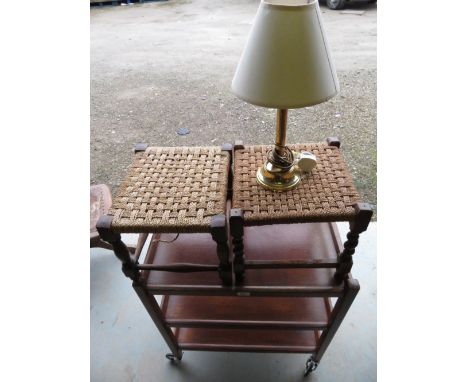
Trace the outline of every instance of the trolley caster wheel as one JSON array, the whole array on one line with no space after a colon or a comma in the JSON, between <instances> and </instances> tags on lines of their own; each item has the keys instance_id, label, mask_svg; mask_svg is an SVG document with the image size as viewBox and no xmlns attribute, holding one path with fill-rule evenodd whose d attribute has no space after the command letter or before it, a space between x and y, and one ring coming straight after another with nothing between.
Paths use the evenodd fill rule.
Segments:
<instances>
[{"instance_id":1,"label":"trolley caster wheel","mask_svg":"<svg viewBox=\"0 0 468 382\"><path fill-rule=\"evenodd\" d=\"M182 359L182 354L180 359L175 356L174 354L170 353L169 353L165 355L166 358L172 362L179 361Z\"/></svg>"},{"instance_id":2,"label":"trolley caster wheel","mask_svg":"<svg viewBox=\"0 0 468 382\"><path fill-rule=\"evenodd\" d=\"M304 374L305 378L307 376L318 367L318 362L315 361L311 356L306 362L306 368Z\"/></svg>"}]
</instances>

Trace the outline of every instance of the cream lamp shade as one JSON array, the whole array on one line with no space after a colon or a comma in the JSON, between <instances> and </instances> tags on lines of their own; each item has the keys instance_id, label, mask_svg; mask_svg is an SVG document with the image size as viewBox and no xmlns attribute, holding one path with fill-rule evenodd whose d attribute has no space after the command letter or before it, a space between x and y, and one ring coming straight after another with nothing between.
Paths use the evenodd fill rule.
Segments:
<instances>
[{"instance_id":1,"label":"cream lamp shade","mask_svg":"<svg viewBox=\"0 0 468 382\"><path fill-rule=\"evenodd\" d=\"M252 28L232 82L232 89L235 95L247 102L259 106L285 109L306 107L324 102L336 95L339 91L339 84L323 28L320 8L317 0L262 0L255 18Z\"/></svg>"}]
</instances>

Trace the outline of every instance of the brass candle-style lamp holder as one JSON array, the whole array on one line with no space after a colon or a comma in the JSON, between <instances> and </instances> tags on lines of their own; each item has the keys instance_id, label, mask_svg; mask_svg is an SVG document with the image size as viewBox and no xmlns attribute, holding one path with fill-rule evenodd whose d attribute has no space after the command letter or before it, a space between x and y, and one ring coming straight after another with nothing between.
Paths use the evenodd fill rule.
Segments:
<instances>
[{"instance_id":1,"label":"brass candle-style lamp holder","mask_svg":"<svg viewBox=\"0 0 468 382\"><path fill-rule=\"evenodd\" d=\"M286 133L288 109L277 109L276 134L275 143L275 147L269 151L267 158L263 166L258 169L257 174L257 180L259 184L268 189L278 191L284 191L292 189L298 185L301 179L301 172L299 168L295 163L294 153L286 146Z\"/></svg>"}]
</instances>

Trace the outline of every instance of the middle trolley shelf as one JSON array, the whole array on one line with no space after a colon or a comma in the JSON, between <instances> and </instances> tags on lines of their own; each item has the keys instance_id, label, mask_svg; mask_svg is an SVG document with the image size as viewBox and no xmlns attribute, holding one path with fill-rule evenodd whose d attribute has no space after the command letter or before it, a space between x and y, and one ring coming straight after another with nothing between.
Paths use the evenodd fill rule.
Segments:
<instances>
[{"instance_id":1,"label":"middle trolley shelf","mask_svg":"<svg viewBox=\"0 0 468 382\"><path fill-rule=\"evenodd\" d=\"M246 227L244 235L244 250L246 255L245 274L242 283L230 286L222 285L216 272L211 271L183 272L172 272L157 270L142 270L139 281L149 293L157 295L178 295L233 296L245 297L249 296L294 297L339 297L343 294L344 282L337 283L333 278L338 255L343 250L336 223L324 223L306 223L286 225L274 225ZM188 264L214 268L218 264L216 256L216 245L209 234L196 233L192 234L180 234L175 241L169 243L165 242L174 239L174 235L168 234L154 235L142 267L156 267L160 269L176 264ZM293 268L283 268L288 261L292 263ZM275 269L275 264L279 264L283 269Z\"/></svg>"}]
</instances>

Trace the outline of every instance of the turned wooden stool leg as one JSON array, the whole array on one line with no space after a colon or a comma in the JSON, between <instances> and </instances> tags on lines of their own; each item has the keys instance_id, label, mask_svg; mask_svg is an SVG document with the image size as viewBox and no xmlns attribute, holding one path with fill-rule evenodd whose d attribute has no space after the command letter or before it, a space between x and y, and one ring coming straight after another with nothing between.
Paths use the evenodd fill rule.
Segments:
<instances>
[{"instance_id":1,"label":"turned wooden stool leg","mask_svg":"<svg viewBox=\"0 0 468 382\"><path fill-rule=\"evenodd\" d=\"M233 252L233 265L236 281L236 282L242 282L244 275L244 247L243 243L244 225L243 213L242 209L231 209L230 214L230 229L232 238Z\"/></svg>"},{"instance_id":2,"label":"turned wooden stool leg","mask_svg":"<svg viewBox=\"0 0 468 382\"><path fill-rule=\"evenodd\" d=\"M219 259L219 274L223 284L228 285L232 285L232 280L231 269L229 259L228 234L227 231L226 217L223 213L212 217L210 230L213 239L217 244L217 255Z\"/></svg>"},{"instance_id":3,"label":"turned wooden stool leg","mask_svg":"<svg viewBox=\"0 0 468 382\"><path fill-rule=\"evenodd\" d=\"M119 259L122 263L122 270L125 275L133 280L137 280L138 278L139 272L136 266L136 264L132 259L130 255L129 251L126 245L122 242L120 234L112 231L111 226L113 217L108 215L102 215L99 219L96 225L97 230L102 240L112 245L115 254Z\"/></svg>"},{"instance_id":4,"label":"turned wooden stool leg","mask_svg":"<svg viewBox=\"0 0 468 382\"><path fill-rule=\"evenodd\" d=\"M353 206L356 212L355 219L350 224L350 230L347 235L347 241L343 244L344 248L338 259L339 264L334 277L337 282L343 281L345 276L350 272L353 264L352 256L355 252L355 249L359 241L359 235L366 230L370 222L373 212L371 206L366 203L358 203Z\"/></svg>"}]
</instances>

